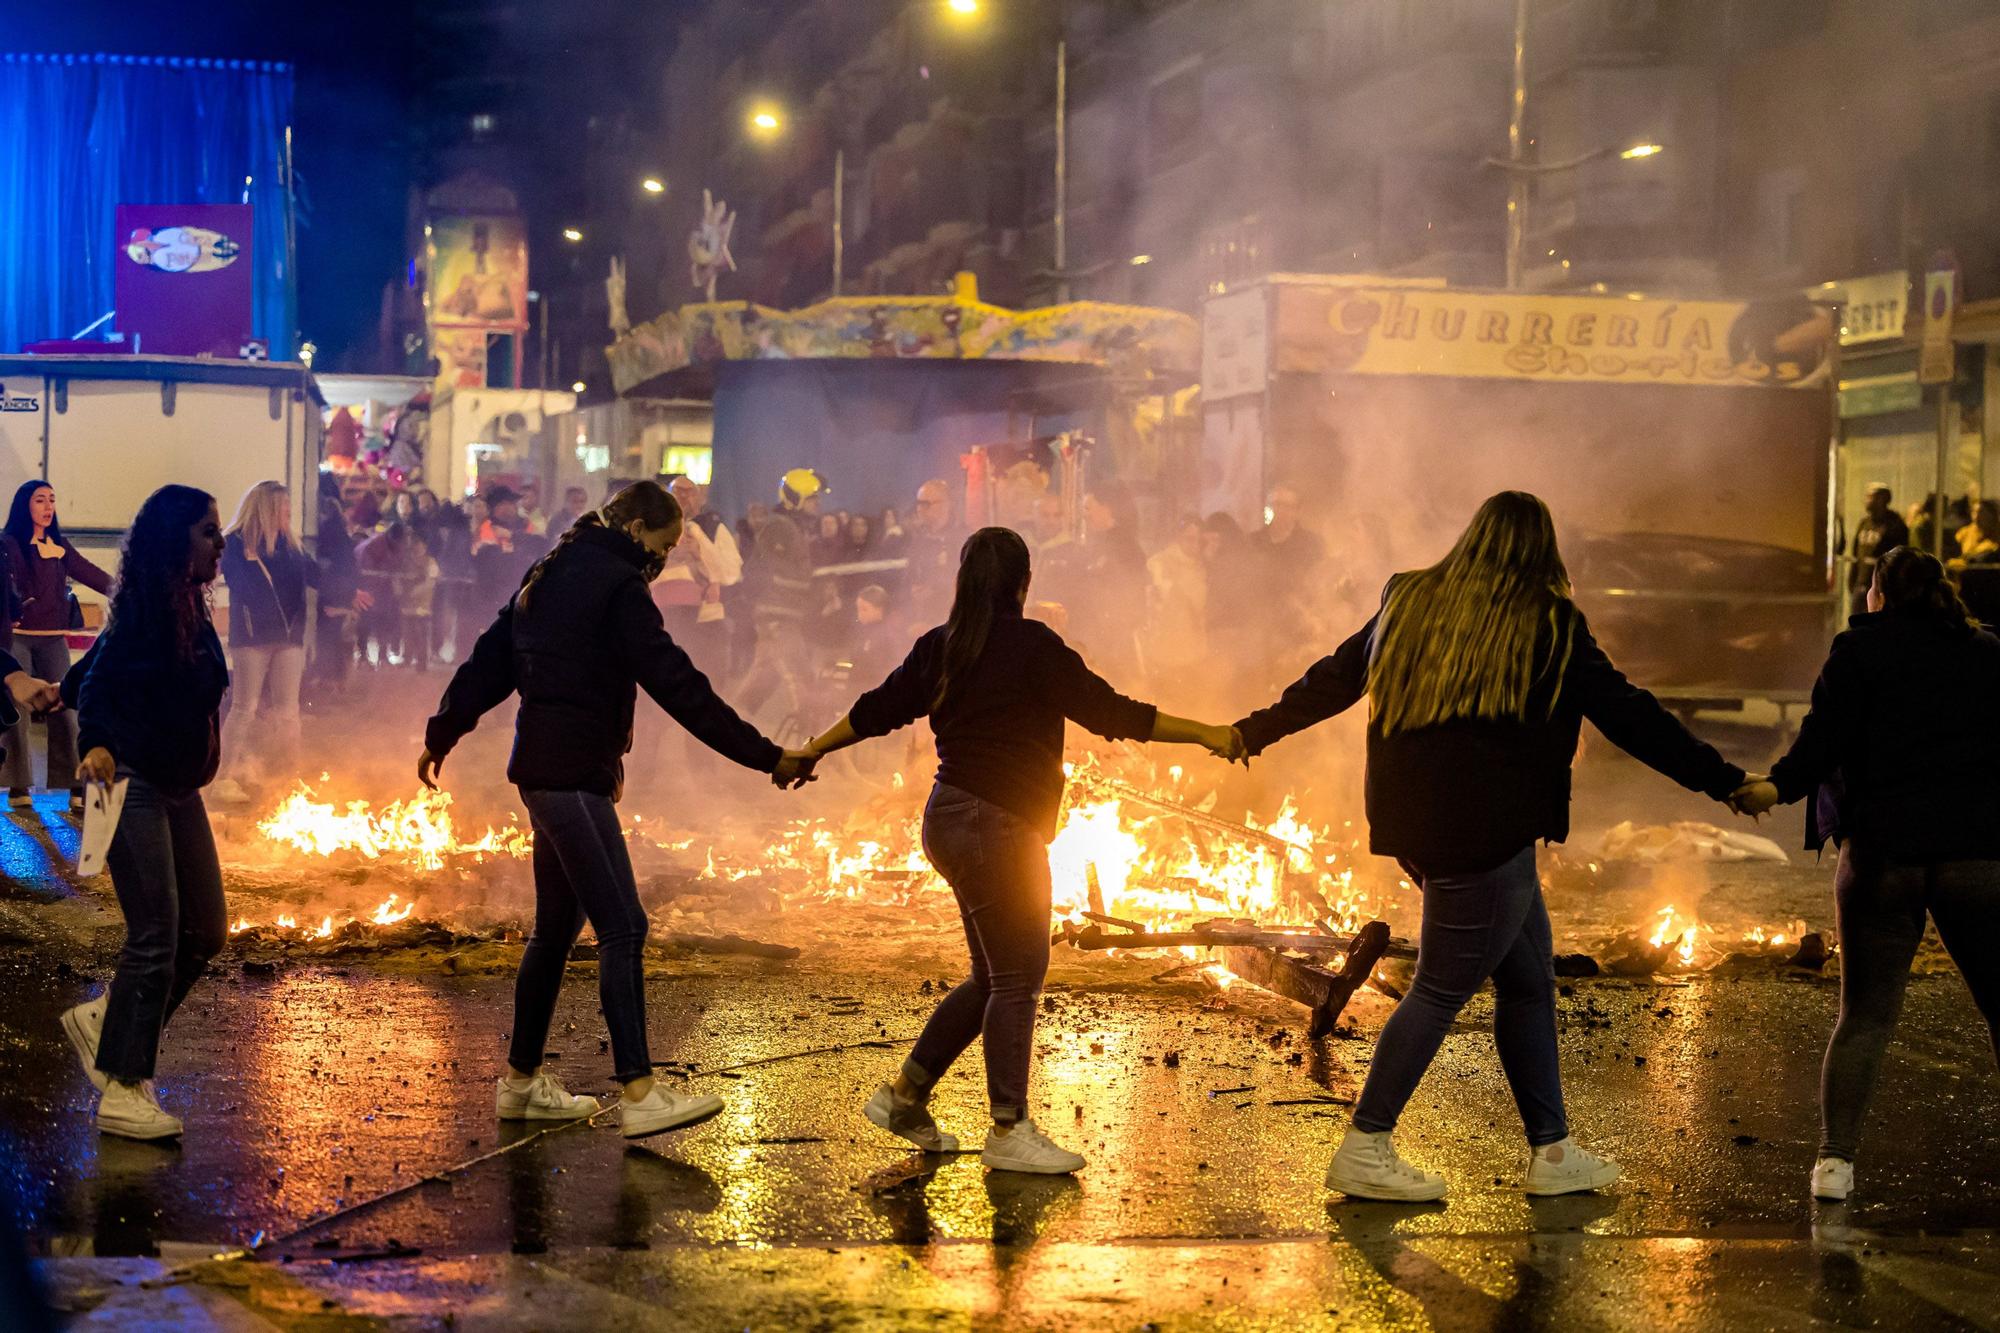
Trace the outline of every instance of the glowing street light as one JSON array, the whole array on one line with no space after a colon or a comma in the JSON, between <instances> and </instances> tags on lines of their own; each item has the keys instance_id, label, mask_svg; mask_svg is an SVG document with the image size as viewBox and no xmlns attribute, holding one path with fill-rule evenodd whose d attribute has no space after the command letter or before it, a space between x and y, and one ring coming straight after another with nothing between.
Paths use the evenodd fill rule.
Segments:
<instances>
[{"instance_id":1,"label":"glowing street light","mask_svg":"<svg viewBox=\"0 0 2000 1333\"><path fill-rule=\"evenodd\" d=\"M572 383L571 388L572 392L580 395L585 392L587 386L584 381L578 380Z\"/></svg>"},{"instance_id":2,"label":"glowing street light","mask_svg":"<svg viewBox=\"0 0 2000 1333\"><path fill-rule=\"evenodd\" d=\"M581 230L575 227L565 227L561 234L564 240L571 243L580 243L583 239L583 234Z\"/></svg>"},{"instance_id":3,"label":"glowing street light","mask_svg":"<svg viewBox=\"0 0 2000 1333\"><path fill-rule=\"evenodd\" d=\"M1628 160L1639 159L1653 156L1663 152L1663 146L1657 143L1640 143L1622 150L1618 155L1623 159Z\"/></svg>"},{"instance_id":4,"label":"glowing street light","mask_svg":"<svg viewBox=\"0 0 2000 1333\"><path fill-rule=\"evenodd\" d=\"M749 117L749 126L753 132L763 137L770 137L776 135L782 127L782 121L776 109L768 106L760 106L753 109Z\"/></svg>"},{"instance_id":5,"label":"glowing street light","mask_svg":"<svg viewBox=\"0 0 2000 1333\"><path fill-rule=\"evenodd\" d=\"M663 193L666 188L665 183L657 177L648 176L641 181L641 188L647 193L657 195Z\"/></svg>"},{"instance_id":6,"label":"glowing street light","mask_svg":"<svg viewBox=\"0 0 2000 1333\"><path fill-rule=\"evenodd\" d=\"M946 8L955 15L970 17L978 14L981 8L979 0L946 0Z\"/></svg>"}]
</instances>

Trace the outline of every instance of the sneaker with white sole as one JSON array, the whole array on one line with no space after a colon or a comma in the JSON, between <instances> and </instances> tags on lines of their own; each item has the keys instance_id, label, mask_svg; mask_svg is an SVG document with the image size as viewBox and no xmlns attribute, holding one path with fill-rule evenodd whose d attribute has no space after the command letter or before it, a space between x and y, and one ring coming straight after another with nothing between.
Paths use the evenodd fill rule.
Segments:
<instances>
[{"instance_id":1,"label":"sneaker with white sole","mask_svg":"<svg viewBox=\"0 0 2000 1333\"><path fill-rule=\"evenodd\" d=\"M864 1114L870 1122L928 1152L945 1153L957 1152L959 1144L955 1136L940 1131L926 1104L901 1100L896 1096L891 1085L883 1084L864 1107Z\"/></svg>"},{"instance_id":2,"label":"sneaker with white sole","mask_svg":"<svg viewBox=\"0 0 2000 1333\"><path fill-rule=\"evenodd\" d=\"M1443 1177L1406 1163L1396 1152L1390 1132L1367 1132L1350 1126L1330 1163L1325 1178L1326 1186L1354 1198L1388 1202L1428 1202L1444 1197L1447 1187Z\"/></svg>"},{"instance_id":3,"label":"sneaker with white sole","mask_svg":"<svg viewBox=\"0 0 2000 1333\"><path fill-rule=\"evenodd\" d=\"M1616 1164L1576 1145L1572 1139L1567 1137L1557 1143L1534 1149L1524 1183L1524 1191L1530 1196L1553 1196L1598 1190L1613 1184L1622 1176L1622 1169Z\"/></svg>"},{"instance_id":4,"label":"sneaker with white sole","mask_svg":"<svg viewBox=\"0 0 2000 1333\"><path fill-rule=\"evenodd\" d=\"M635 1101L620 1098L621 1132L625 1138L634 1139L691 1126L711 1118L722 1110L724 1103L720 1097L712 1095L676 1096L657 1083L646 1096Z\"/></svg>"},{"instance_id":5,"label":"sneaker with white sole","mask_svg":"<svg viewBox=\"0 0 2000 1333\"><path fill-rule=\"evenodd\" d=\"M1054 1143L1029 1119L1018 1120L1009 1131L991 1130L980 1158L983 1165L997 1170L1049 1175L1071 1174L1086 1165L1085 1158Z\"/></svg>"},{"instance_id":6,"label":"sneaker with white sole","mask_svg":"<svg viewBox=\"0 0 2000 1333\"><path fill-rule=\"evenodd\" d=\"M100 1098L95 1121L102 1132L124 1138L146 1141L177 1137L183 1133L183 1122L160 1108L151 1080L140 1083L111 1080Z\"/></svg>"},{"instance_id":7,"label":"sneaker with white sole","mask_svg":"<svg viewBox=\"0 0 2000 1333\"><path fill-rule=\"evenodd\" d=\"M588 1118L603 1109L596 1097L570 1094L552 1075L540 1073L518 1083L504 1075L496 1081L496 1107L498 1118L504 1121L564 1121Z\"/></svg>"},{"instance_id":8,"label":"sneaker with white sole","mask_svg":"<svg viewBox=\"0 0 2000 1333\"><path fill-rule=\"evenodd\" d=\"M62 1029L75 1050L87 1077L99 1092L105 1092L111 1079L96 1068L96 1059L101 1040L102 1028L107 1001L105 995L101 994L68 1010L60 1016Z\"/></svg>"},{"instance_id":9,"label":"sneaker with white sole","mask_svg":"<svg viewBox=\"0 0 2000 1333\"><path fill-rule=\"evenodd\" d=\"M1850 1160L1832 1156L1821 1156L1816 1160L1811 1177L1811 1193L1814 1198L1829 1201L1844 1201L1850 1196L1854 1183L1854 1165Z\"/></svg>"}]
</instances>

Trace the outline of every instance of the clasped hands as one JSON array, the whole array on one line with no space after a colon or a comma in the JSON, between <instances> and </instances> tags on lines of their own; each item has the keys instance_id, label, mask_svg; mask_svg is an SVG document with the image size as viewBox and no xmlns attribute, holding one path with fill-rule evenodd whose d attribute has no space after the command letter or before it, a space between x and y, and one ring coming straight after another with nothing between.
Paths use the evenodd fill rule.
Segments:
<instances>
[{"instance_id":1,"label":"clasped hands","mask_svg":"<svg viewBox=\"0 0 2000 1333\"><path fill-rule=\"evenodd\" d=\"M1202 734L1199 743L1213 755L1230 763L1242 762L1247 769L1249 762L1249 751L1239 729L1233 726L1204 725L1199 728Z\"/></svg>"},{"instance_id":2,"label":"clasped hands","mask_svg":"<svg viewBox=\"0 0 2000 1333\"><path fill-rule=\"evenodd\" d=\"M1777 805L1779 801L1778 789L1768 776L1751 774L1739 788L1724 801L1735 813L1757 819Z\"/></svg>"},{"instance_id":3,"label":"clasped hands","mask_svg":"<svg viewBox=\"0 0 2000 1333\"><path fill-rule=\"evenodd\" d=\"M63 708L58 684L36 678L23 671L17 671L7 676L4 683L17 710L36 716L57 712Z\"/></svg>"}]
</instances>

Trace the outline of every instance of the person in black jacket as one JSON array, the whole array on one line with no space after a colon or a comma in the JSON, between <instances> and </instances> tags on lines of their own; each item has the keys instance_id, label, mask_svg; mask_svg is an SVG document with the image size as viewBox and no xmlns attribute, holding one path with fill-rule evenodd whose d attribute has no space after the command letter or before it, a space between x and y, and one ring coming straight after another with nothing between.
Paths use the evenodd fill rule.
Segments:
<instances>
[{"instance_id":1,"label":"person in black jacket","mask_svg":"<svg viewBox=\"0 0 2000 1333\"><path fill-rule=\"evenodd\" d=\"M1600 1188L1618 1178L1618 1167L1570 1142L1557 1062L1551 930L1537 875L1534 844L1567 837L1571 763L1585 717L1616 744L1688 789L1729 800L1746 778L1613 667L1575 606L1548 510L1534 495L1507 491L1486 500L1451 552L1437 565L1392 579L1376 616L1269 706L1236 725L1250 755L1370 697L1365 798L1373 852L1398 858L1424 893L1420 955L1412 987L1384 1028L1349 1130L1328 1171L1328 1186L1355 1197L1414 1202L1443 1196L1443 1178L1407 1164L1395 1153L1390 1134L1460 1009L1489 976L1496 986L1495 1041L1532 1146L1526 1192L1542 1196Z\"/></svg>"},{"instance_id":2,"label":"person in black jacket","mask_svg":"<svg viewBox=\"0 0 2000 1333\"><path fill-rule=\"evenodd\" d=\"M153 493L141 507L126 537L108 624L98 641L63 683L77 697L83 753L77 780L98 783L128 779L123 811L106 859L126 926L126 937L109 991L64 1013L61 1023L101 1096L96 1123L106 1133L139 1140L179 1136L182 1122L161 1108L152 1083L161 1032L226 940L226 911L218 858L200 790L214 778L220 759L218 713L229 680L222 649L208 612L207 587L216 577L225 542L214 498L195 488L170 484Z\"/></svg>"},{"instance_id":3,"label":"person in black jacket","mask_svg":"<svg viewBox=\"0 0 2000 1333\"><path fill-rule=\"evenodd\" d=\"M788 787L811 777L811 763L803 753L782 751L724 704L667 633L647 587L682 534L680 507L659 483L641 480L577 521L550 553L537 562L455 674L426 730L418 777L434 790L441 763L481 717L512 694L521 695L507 777L519 787L534 833L536 920L518 975L508 1067L495 1092L502 1120L561 1120L587 1117L602 1109L594 1098L569 1094L543 1067L543 1050L570 950L587 918L598 936L601 999L620 1083L622 1133L632 1139L696 1123L721 1110L718 1097L678 1097L654 1081L646 1034L642 949L648 929L616 810L640 687L694 736L725 756Z\"/></svg>"},{"instance_id":4,"label":"person in black jacket","mask_svg":"<svg viewBox=\"0 0 2000 1333\"><path fill-rule=\"evenodd\" d=\"M2000 1052L2000 965L1992 954L2000 913L2000 778L1991 759L2000 742L2000 639L1975 625L1935 556L1904 546L1879 555L1862 613L1834 640L1797 739L1766 780L1746 787L1737 803L1746 813L1761 814L1775 804L1817 796L1808 812L1807 847L1816 851L1830 838L1840 847L1835 886L1842 965L1840 1015L1824 1058L1820 1096L1823 1135L1810 1184L1815 1197L1844 1200L1852 1190L1857 1142L1928 915L1969 987Z\"/></svg>"},{"instance_id":5,"label":"person in black jacket","mask_svg":"<svg viewBox=\"0 0 2000 1333\"><path fill-rule=\"evenodd\" d=\"M1026 542L1009 528L988 527L974 533L963 545L949 621L918 638L904 662L806 750L816 758L929 716L940 763L924 819L925 854L953 888L971 951L972 975L943 999L893 1082L882 1086L863 1109L869 1121L929 1151L956 1151L957 1140L939 1130L926 1105L937 1080L976 1038L983 1038L993 1126L981 1157L989 1168L1063 1175L1083 1167L1085 1159L1052 1143L1029 1118L1027 1096L1038 994L1049 962L1052 888L1046 846L1054 832L1064 789L1062 758L1066 717L1108 739L1128 738L1203 745L1224 758L1240 757L1229 729L1172 717L1118 693L1048 626L1022 616L1032 572Z\"/></svg>"}]
</instances>

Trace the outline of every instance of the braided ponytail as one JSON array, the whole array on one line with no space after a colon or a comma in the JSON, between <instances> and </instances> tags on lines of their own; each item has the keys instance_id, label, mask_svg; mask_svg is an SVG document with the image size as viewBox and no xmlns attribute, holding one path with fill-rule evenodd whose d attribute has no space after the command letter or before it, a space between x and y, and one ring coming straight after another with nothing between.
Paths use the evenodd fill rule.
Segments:
<instances>
[{"instance_id":1,"label":"braided ponytail","mask_svg":"<svg viewBox=\"0 0 2000 1333\"><path fill-rule=\"evenodd\" d=\"M552 548L531 566L516 597L516 605L523 612L528 611L531 593L547 566L586 528L607 528L619 532L636 519L646 529L657 530L682 520L682 511L677 500L656 481L642 479L617 492L598 510L583 514L564 532ZM648 583L660 572L658 568L648 567Z\"/></svg>"},{"instance_id":2,"label":"braided ponytail","mask_svg":"<svg viewBox=\"0 0 2000 1333\"><path fill-rule=\"evenodd\" d=\"M1928 612L1952 623L1962 623L1976 629L1980 622L1970 612L1936 556L1907 546L1899 546L1879 557L1874 577L1886 610L1914 609Z\"/></svg>"}]
</instances>

